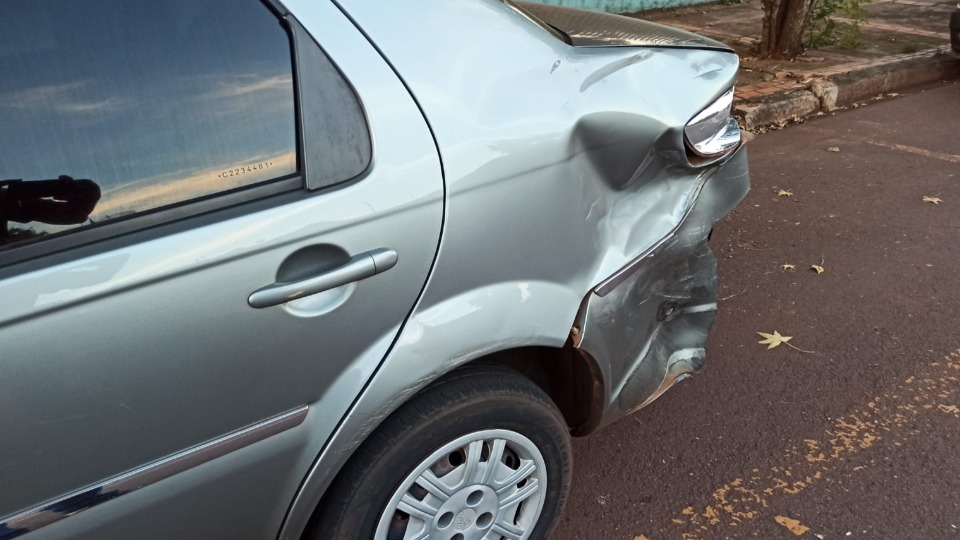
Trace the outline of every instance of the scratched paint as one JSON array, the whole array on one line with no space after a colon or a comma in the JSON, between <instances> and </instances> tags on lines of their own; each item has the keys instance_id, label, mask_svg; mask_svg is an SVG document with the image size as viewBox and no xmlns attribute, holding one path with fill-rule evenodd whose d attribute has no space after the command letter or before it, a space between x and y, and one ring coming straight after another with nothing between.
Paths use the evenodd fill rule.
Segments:
<instances>
[{"instance_id":1,"label":"scratched paint","mask_svg":"<svg viewBox=\"0 0 960 540\"><path fill-rule=\"evenodd\" d=\"M927 365L921 374L911 377L870 401L864 406L837 420L820 435L789 445L778 458L764 467L752 469L751 474L736 478L715 489L705 501L685 507L663 527L671 533L665 537L679 537L685 540L698 540L708 533L722 527L734 527L764 516L772 497L797 495L813 487L828 477L862 470L873 464L872 453L886 447L899 446L919 434L905 427L924 415L945 414L960 420L960 348L941 360ZM794 519L777 515L776 521L790 529ZM860 464L848 469L852 457L861 457Z\"/></svg>"}]
</instances>

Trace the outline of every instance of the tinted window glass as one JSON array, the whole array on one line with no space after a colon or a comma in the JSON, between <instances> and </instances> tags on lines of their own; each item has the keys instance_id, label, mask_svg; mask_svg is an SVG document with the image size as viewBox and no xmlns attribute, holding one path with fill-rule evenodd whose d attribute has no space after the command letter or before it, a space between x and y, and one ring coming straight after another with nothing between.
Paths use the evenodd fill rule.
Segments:
<instances>
[{"instance_id":1,"label":"tinted window glass","mask_svg":"<svg viewBox=\"0 0 960 540\"><path fill-rule=\"evenodd\" d=\"M16 242L91 225L290 175L297 171L295 108L289 37L277 18L257 0L5 0L0 3L0 186L0 249Z\"/></svg>"}]
</instances>

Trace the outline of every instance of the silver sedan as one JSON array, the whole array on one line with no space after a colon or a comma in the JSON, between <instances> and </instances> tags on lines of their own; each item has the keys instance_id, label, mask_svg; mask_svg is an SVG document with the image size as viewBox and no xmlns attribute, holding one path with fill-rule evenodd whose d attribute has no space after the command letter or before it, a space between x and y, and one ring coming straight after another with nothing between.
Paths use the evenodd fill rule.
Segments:
<instances>
[{"instance_id":1,"label":"silver sedan","mask_svg":"<svg viewBox=\"0 0 960 540\"><path fill-rule=\"evenodd\" d=\"M571 477L570 442L641 408L702 366L707 335L716 311L717 265L707 242L713 227L748 191L747 157L730 107L739 58L724 44L636 19L507 0L165 0L4 0L0 5L0 457L0 539L368 539L519 540L547 538L562 510Z\"/></svg>"}]
</instances>

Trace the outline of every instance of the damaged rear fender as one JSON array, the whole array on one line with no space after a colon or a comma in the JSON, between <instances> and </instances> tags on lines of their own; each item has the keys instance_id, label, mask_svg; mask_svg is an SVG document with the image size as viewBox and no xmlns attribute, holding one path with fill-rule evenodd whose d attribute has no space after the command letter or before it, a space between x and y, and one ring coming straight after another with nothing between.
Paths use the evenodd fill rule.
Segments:
<instances>
[{"instance_id":1,"label":"damaged rear fender","mask_svg":"<svg viewBox=\"0 0 960 540\"><path fill-rule=\"evenodd\" d=\"M717 270L715 257L708 244L708 238L715 223L729 212L748 192L747 151L742 147L734 156L710 175L702 177L698 192L680 223L651 248L593 288L583 300L571 333L573 346L595 360L602 370L606 389L602 415L596 427L600 427L649 404L676 382L701 370L708 334L716 314Z\"/></svg>"}]
</instances>

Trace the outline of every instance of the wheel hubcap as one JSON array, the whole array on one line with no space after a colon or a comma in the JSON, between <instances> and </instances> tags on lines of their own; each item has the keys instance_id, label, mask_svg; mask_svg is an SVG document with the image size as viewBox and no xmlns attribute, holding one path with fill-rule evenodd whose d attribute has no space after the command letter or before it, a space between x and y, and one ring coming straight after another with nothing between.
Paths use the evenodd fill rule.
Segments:
<instances>
[{"instance_id":1,"label":"wheel hubcap","mask_svg":"<svg viewBox=\"0 0 960 540\"><path fill-rule=\"evenodd\" d=\"M465 540L480 539L491 529L499 509L499 498L496 492L488 486L475 484L466 487L456 492L438 509L436 518L432 523L433 530L443 533L463 535Z\"/></svg>"},{"instance_id":2,"label":"wheel hubcap","mask_svg":"<svg viewBox=\"0 0 960 540\"><path fill-rule=\"evenodd\" d=\"M530 440L515 432L504 430L485 430L466 435L440 448L415 467L394 493L379 520L376 535L377 540L494 540L500 539L525 540L530 536L543 509L546 485L545 467L542 454Z\"/></svg>"}]
</instances>

